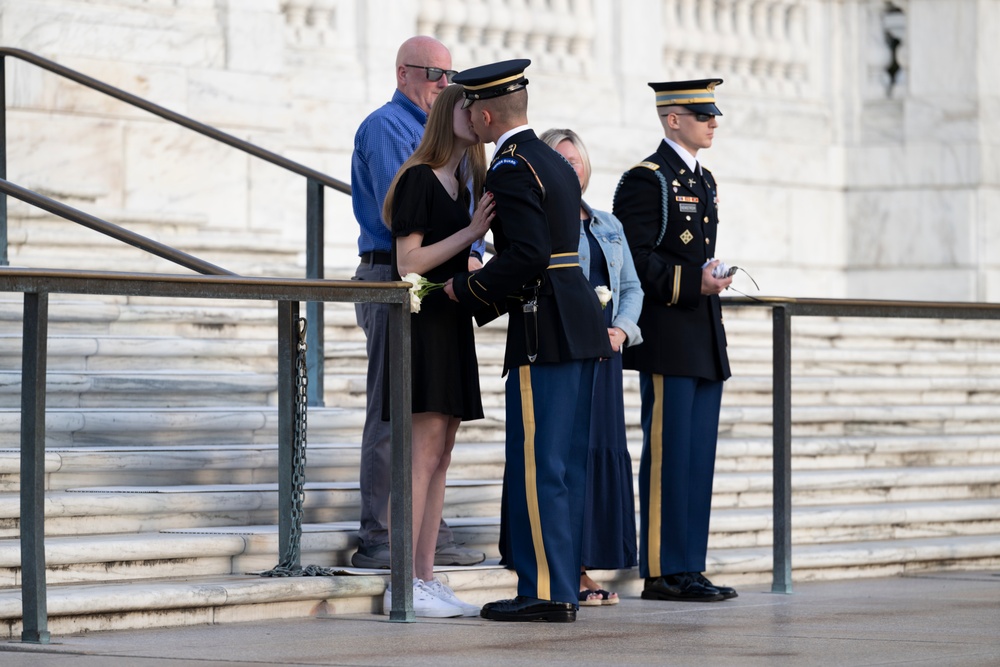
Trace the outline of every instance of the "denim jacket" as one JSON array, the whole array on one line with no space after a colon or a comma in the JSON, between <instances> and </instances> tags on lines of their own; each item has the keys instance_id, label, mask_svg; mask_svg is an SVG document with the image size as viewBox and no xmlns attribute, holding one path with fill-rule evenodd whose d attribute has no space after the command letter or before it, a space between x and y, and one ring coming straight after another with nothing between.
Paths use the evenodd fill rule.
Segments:
<instances>
[{"instance_id":1,"label":"denim jacket","mask_svg":"<svg viewBox=\"0 0 1000 667\"><path fill-rule=\"evenodd\" d=\"M620 328L628 337L624 345L630 347L642 343L641 332L637 323L640 315L643 299L643 294L630 251L620 221L611 213L592 209L584 202L583 207L591 218L590 229L604 253L608 268L613 296L612 326ZM589 276L590 246L581 223L579 253L580 266L585 275Z\"/></svg>"}]
</instances>

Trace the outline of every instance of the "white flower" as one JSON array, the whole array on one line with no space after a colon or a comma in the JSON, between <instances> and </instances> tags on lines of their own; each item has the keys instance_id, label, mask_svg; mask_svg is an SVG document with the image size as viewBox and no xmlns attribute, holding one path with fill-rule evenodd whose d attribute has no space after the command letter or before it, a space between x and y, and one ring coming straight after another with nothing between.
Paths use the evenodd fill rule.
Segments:
<instances>
[{"instance_id":1,"label":"white flower","mask_svg":"<svg viewBox=\"0 0 1000 667\"><path fill-rule=\"evenodd\" d=\"M410 284L410 305L411 313L420 313L421 305L422 298L430 292L443 287L445 283L432 283L417 273L411 272L402 277L401 280Z\"/></svg>"},{"instance_id":2,"label":"white flower","mask_svg":"<svg viewBox=\"0 0 1000 667\"><path fill-rule=\"evenodd\" d=\"M606 307L607 303L611 301L613 294L611 290L606 286L602 285L595 288L595 292L603 309Z\"/></svg>"}]
</instances>

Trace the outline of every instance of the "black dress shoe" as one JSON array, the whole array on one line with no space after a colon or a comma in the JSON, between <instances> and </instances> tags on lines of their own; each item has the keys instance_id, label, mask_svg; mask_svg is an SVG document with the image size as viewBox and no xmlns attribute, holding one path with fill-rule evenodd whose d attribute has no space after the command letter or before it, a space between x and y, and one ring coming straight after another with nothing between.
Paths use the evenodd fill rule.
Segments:
<instances>
[{"instance_id":1,"label":"black dress shoe","mask_svg":"<svg viewBox=\"0 0 1000 667\"><path fill-rule=\"evenodd\" d=\"M686 573L681 573L657 578L646 578L644 590L641 595L642 599L655 600L706 602L722 601L725 597L716 588L705 586Z\"/></svg>"},{"instance_id":2,"label":"black dress shoe","mask_svg":"<svg viewBox=\"0 0 1000 667\"><path fill-rule=\"evenodd\" d=\"M730 599L738 597L738 593L734 588L725 586L720 586L713 583L700 573L689 573L697 582L704 586L714 588L717 590L723 595L724 599Z\"/></svg>"},{"instance_id":3,"label":"black dress shoe","mask_svg":"<svg viewBox=\"0 0 1000 667\"><path fill-rule=\"evenodd\" d=\"M576 607L572 603L558 602L522 596L516 598L491 602L484 605L480 613L481 617L489 620L522 622L537 621L560 622L574 622L576 618Z\"/></svg>"}]
</instances>

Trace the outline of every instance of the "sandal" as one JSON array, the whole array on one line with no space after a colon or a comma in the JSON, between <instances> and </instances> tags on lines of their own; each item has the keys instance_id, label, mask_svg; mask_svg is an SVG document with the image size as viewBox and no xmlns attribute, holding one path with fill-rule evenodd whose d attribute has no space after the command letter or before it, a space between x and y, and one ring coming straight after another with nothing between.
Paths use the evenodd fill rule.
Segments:
<instances>
[{"instance_id":1,"label":"sandal","mask_svg":"<svg viewBox=\"0 0 1000 667\"><path fill-rule=\"evenodd\" d=\"M610 593L606 590L602 589L598 589L595 591L590 591L599 595L600 603L602 605L614 605L619 603L619 598L617 593L611 592Z\"/></svg>"},{"instance_id":2,"label":"sandal","mask_svg":"<svg viewBox=\"0 0 1000 667\"><path fill-rule=\"evenodd\" d=\"M590 606L613 605L620 603L617 593L613 593L603 589L593 589L589 590L585 589L578 592L578 601L581 606Z\"/></svg>"}]
</instances>

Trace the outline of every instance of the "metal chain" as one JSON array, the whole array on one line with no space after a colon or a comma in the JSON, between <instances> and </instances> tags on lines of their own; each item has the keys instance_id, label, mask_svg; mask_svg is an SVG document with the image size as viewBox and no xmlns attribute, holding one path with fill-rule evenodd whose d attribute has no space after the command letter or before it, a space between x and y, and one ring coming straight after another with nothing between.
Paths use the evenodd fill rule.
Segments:
<instances>
[{"instance_id":1,"label":"metal chain","mask_svg":"<svg viewBox=\"0 0 1000 667\"><path fill-rule=\"evenodd\" d=\"M271 570L260 572L261 576L275 577L298 576L329 576L335 574L334 568L324 568L314 565L302 567L294 565L300 552L302 529L306 459L308 388L308 377L306 361L307 344L306 337L306 318L299 318L296 322L298 329L295 364L295 408L293 448L292 495L292 506L291 511L292 529L287 549L280 562Z\"/></svg>"}]
</instances>

